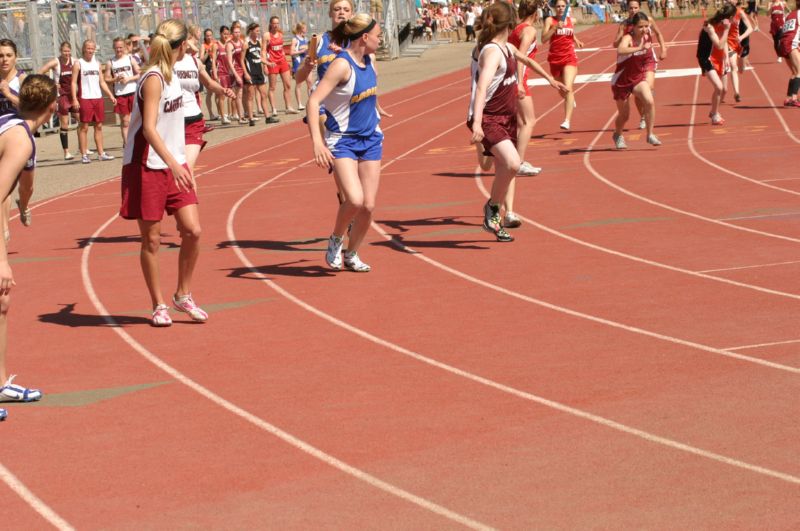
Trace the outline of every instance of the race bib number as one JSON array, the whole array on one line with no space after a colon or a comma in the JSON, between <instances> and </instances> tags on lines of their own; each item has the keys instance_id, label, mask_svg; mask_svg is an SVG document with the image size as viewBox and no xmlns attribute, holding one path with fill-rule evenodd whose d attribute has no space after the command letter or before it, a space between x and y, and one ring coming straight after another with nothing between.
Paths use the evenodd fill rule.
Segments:
<instances>
[{"instance_id":1,"label":"race bib number","mask_svg":"<svg viewBox=\"0 0 800 531\"><path fill-rule=\"evenodd\" d=\"M785 33L793 32L796 29L797 25L797 19L788 19L790 20L786 20L782 30Z\"/></svg>"}]
</instances>

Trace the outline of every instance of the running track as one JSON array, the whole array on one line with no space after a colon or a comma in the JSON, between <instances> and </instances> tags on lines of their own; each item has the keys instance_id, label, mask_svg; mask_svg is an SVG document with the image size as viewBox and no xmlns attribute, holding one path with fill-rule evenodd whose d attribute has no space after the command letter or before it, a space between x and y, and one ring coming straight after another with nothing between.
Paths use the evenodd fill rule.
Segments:
<instances>
[{"instance_id":1,"label":"running track","mask_svg":"<svg viewBox=\"0 0 800 531\"><path fill-rule=\"evenodd\" d=\"M204 152L199 170L204 244L193 291L213 317L205 326L178 320L170 330L149 328L146 291L139 271L136 225L113 217L120 201L116 179L37 205L31 229L15 226L11 257L17 282L10 326L9 368L47 393L39 404L11 405L0 456L0 503L7 528L401 528L732 528L797 528L800 463L797 456L800 367L800 287L800 179L796 172L800 112L779 107L788 75L763 35L753 35L753 71L743 76L743 103L725 106L726 127L712 129L707 122L708 83L690 76L657 81L657 132L665 145L650 148L636 129L627 133L628 151L612 151L609 124L615 110L607 84L581 85L571 134L558 131L561 109L552 89L534 88L538 121L527 158L546 172L518 182L517 210L527 219L513 244L499 244L480 229L480 212L492 177L478 174L464 122L469 88L464 70L381 97L395 117L387 119L383 180L374 224L361 255L374 267L371 274L331 273L322 257L336 204L330 177L309 164L310 142L299 123L276 128ZM176 275L175 229L167 222L161 265L167 291ZM581 53L582 74L612 70L613 51ZM662 23L668 40L694 41L699 20ZM661 68L695 67L693 45L675 46ZM614 28L599 26L583 33L588 46L607 46Z\"/></svg>"}]
</instances>

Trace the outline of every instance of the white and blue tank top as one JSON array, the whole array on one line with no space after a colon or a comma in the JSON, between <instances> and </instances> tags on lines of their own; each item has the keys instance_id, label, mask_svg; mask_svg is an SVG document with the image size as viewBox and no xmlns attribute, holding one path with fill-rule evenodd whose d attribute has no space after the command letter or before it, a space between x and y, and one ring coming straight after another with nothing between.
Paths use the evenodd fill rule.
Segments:
<instances>
[{"instance_id":1,"label":"white and blue tank top","mask_svg":"<svg viewBox=\"0 0 800 531\"><path fill-rule=\"evenodd\" d=\"M16 112L16 108L10 99L7 98L0 92L0 116ZM13 95L18 97L21 83L20 76L24 73L20 70L18 70L14 78L9 83L9 90Z\"/></svg>"},{"instance_id":2,"label":"white and blue tank top","mask_svg":"<svg viewBox=\"0 0 800 531\"><path fill-rule=\"evenodd\" d=\"M17 125L22 125L26 131L30 141L31 147L31 154L23 170L34 170L36 163L36 146L33 135L26 121L24 121L14 110L13 112L0 116L0 136ZM16 187L19 177L18 175L17 178L11 188L8 195L11 195Z\"/></svg>"},{"instance_id":3,"label":"white and blue tank top","mask_svg":"<svg viewBox=\"0 0 800 531\"><path fill-rule=\"evenodd\" d=\"M377 76L369 56L364 57L364 66L359 66L345 49L336 56L349 62L351 74L347 81L335 87L333 91L325 98L324 103L327 118L325 124L325 128L329 134L350 136L369 136L378 131L380 119L377 108Z\"/></svg>"}]
</instances>

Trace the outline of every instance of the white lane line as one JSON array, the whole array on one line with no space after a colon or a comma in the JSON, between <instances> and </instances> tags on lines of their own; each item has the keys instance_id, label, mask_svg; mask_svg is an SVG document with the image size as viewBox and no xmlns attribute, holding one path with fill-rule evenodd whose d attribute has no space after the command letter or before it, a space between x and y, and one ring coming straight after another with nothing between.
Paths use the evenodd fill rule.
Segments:
<instances>
[{"instance_id":1,"label":"white lane line","mask_svg":"<svg viewBox=\"0 0 800 531\"><path fill-rule=\"evenodd\" d=\"M0 463L0 477L4 483L34 510L54 527L62 531L71 531L75 529L29 489L8 469Z\"/></svg>"},{"instance_id":2,"label":"white lane line","mask_svg":"<svg viewBox=\"0 0 800 531\"><path fill-rule=\"evenodd\" d=\"M794 484L800 484L800 477L752 464L657 435L524 391L514 388L423 355L376 336L364 330L339 319L300 299L260 272L236 243L236 237L233 227L236 214L242 203L275 179L272 179L249 192L232 208L227 223L229 240L233 243L232 247L242 263L246 267L267 286L288 300L309 312L326 321L364 339L398 353L457 376L499 391L606 427L654 443L755 473L767 476ZM445 271L469 281L508 295L534 302L533 299L479 280L429 258L397 241L373 221L372 227L388 241L411 255ZM464 125L459 123L382 166L385 168L417 150ZM572 314L578 313L555 306L547 305L552 309Z\"/></svg>"},{"instance_id":3,"label":"white lane line","mask_svg":"<svg viewBox=\"0 0 800 531\"><path fill-rule=\"evenodd\" d=\"M734 267L722 268L716 269L712 269L696 272L701 274L706 273L716 272L731 271L747 269L756 268L771 267L776 266L797 264L800 263L800 259L795 261L788 261L772 263L768 263L751 265ZM717 277L711 277L714 278L719 278Z\"/></svg>"},{"instance_id":4,"label":"white lane line","mask_svg":"<svg viewBox=\"0 0 800 531\"><path fill-rule=\"evenodd\" d=\"M729 347L725 349L727 350L736 351L757 348L790 344L800 343L800 339L796 339L794 340L790 340L774 342L765 343L749 345Z\"/></svg>"},{"instance_id":5,"label":"white lane line","mask_svg":"<svg viewBox=\"0 0 800 531\"><path fill-rule=\"evenodd\" d=\"M697 101L701 76L696 77L693 95L690 121L687 134L687 144L691 153L698 159L711 167L740 179L768 188L791 194L800 196L800 192L770 184L766 181L759 180L751 178L717 164L704 157L695 149L694 142L694 126L696 115Z\"/></svg>"},{"instance_id":6,"label":"white lane line","mask_svg":"<svg viewBox=\"0 0 800 531\"><path fill-rule=\"evenodd\" d=\"M756 215L738 216L719 218L718 219L725 221L745 220L754 219L767 219L783 217L787 217L796 216L800 215L800 211L792 211L794 212L789 212L766 214Z\"/></svg>"}]
</instances>

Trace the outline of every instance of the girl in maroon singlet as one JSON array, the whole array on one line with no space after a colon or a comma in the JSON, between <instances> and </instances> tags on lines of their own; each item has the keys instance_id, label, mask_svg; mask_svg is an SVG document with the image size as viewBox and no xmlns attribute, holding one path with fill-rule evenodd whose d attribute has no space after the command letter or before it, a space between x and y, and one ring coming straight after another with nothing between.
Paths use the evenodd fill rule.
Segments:
<instances>
[{"instance_id":1,"label":"girl in maroon singlet","mask_svg":"<svg viewBox=\"0 0 800 531\"><path fill-rule=\"evenodd\" d=\"M51 60L42 66L38 73L46 75L51 71L54 71L57 77L56 82L58 85L58 107L57 111L59 119L60 129L59 134L65 160L70 160L75 157L69 152L68 139L68 130L70 123L70 113L76 122L78 121L78 115L76 110L72 108L71 97L71 87L73 60L71 56L71 44L67 41L63 41L60 47L60 56Z\"/></svg>"},{"instance_id":2,"label":"girl in maroon singlet","mask_svg":"<svg viewBox=\"0 0 800 531\"><path fill-rule=\"evenodd\" d=\"M231 86L236 96L235 103L237 115L232 118L238 120L241 125L249 122L244 118L243 97L243 79L244 71L241 62L244 46L244 42L241 35L242 31L240 22L236 21L231 24L231 39L225 44L227 66L231 81Z\"/></svg>"},{"instance_id":3,"label":"girl in maroon singlet","mask_svg":"<svg viewBox=\"0 0 800 531\"><path fill-rule=\"evenodd\" d=\"M630 113L630 104L629 99L632 94L641 104L645 116L647 134L646 138L648 143L655 146L661 145L660 141L653 133L653 126L655 114L655 107L651 89L646 76L648 60L652 53L652 40L650 32L650 21L647 14L639 12L632 19L632 32L623 36L617 49L617 64L615 73L612 78L612 91L618 110L613 137L616 149L623 149L627 147L622 132Z\"/></svg>"}]
</instances>

